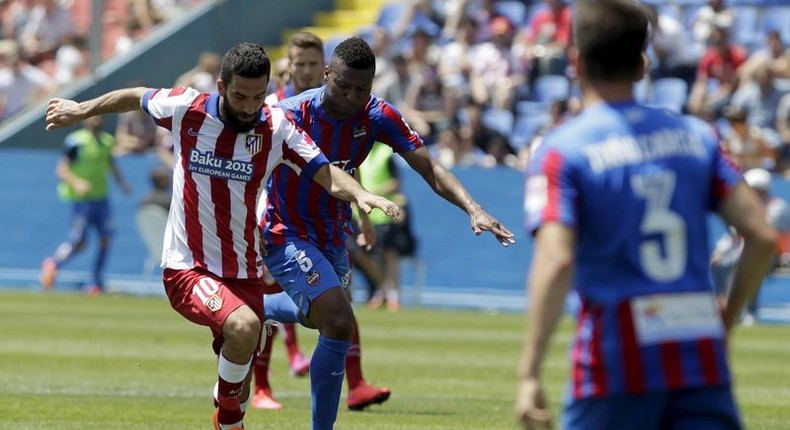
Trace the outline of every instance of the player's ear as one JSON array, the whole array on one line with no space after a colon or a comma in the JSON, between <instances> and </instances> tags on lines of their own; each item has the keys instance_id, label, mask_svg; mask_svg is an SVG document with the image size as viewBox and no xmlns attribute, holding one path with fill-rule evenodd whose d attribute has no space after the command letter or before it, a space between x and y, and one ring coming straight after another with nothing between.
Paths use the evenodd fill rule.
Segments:
<instances>
[{"instance_id":1,"label":"player's ear","mask_svg":"<svg viewBox=\"0 0 790 430\"><path fill-rule=\"evenodd\" d=\"M329 72L330 74L329 65L325 65L324 70L324 81L325 83L328 82Z\"/></svg>"},{"instance_id":2,"label":"player's ear","mask_svg":"<svg viewBox=\"0 0 790 430\"><path fill-rule=\"evenodd\" d=\"M225 90L225 84L223 80L222 79L218 79L216 82L217 90L219 94L224 94Z\"/></svg>"},{"instance_id":3,"label":"player's ear","mask_svg":"<svg viewBox=\"0 0 790 430\"><path fill-rule=\"evenodd\" d=\"M642 61L640 64L639 68L636 72L636 76L635 77L634 82L637 82L643 79L645 75L650 69L650 60L646 53L643 50L642 55Z\"/></svg>"},{"instance_id":4,"label":"player's ear","mask_svg":"<svg viewBox=\"0 0 790 430\"><path fill-rule=\"evenodd\" d=\"M577 76L581 73L580 70L583 66L581 63L579 52L576 46L569 47L567 52L569 64L571 65L576 72Z\"/></svg>"}]
</instances>

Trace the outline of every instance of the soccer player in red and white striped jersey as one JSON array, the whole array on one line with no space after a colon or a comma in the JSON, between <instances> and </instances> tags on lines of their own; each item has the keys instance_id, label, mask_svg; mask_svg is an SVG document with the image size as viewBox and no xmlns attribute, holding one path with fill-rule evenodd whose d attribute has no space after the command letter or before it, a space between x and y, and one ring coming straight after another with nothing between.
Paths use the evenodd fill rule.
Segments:
<instances>
[{"instance_id":1,"label":"soccer player in red and white striped jersey","mask_svg":"<svg viewBox=\"0 0 790 430\"><path fill-rule=\"evenodd\" d=\"M68 126L91 116L142 109L173 135L175 160L172 203L165 236L162 262L164 286L173 308L194 323L210 327L214 337L213 347L218 356L218 381L214 392L218 407L214 416L214 428L218 430L243 429L242 419L249 400L250 363L261 336L263 305L262 259L255 204L272 169L282 163L297 171L303 179L316 181L337 197L360 204L367 211L376 206L393 217L400 215L397 206L385 199L367 192L349 175L331 165L310 138L280 111L263 105L271 66L265 51L258 45L243 43L233 47L224 56L216 93L209 94L186 88L163 89L131 88L114 91L82 103L57 98L50 101L46 115L47 130Z\"/></svg>"}]
</instances>

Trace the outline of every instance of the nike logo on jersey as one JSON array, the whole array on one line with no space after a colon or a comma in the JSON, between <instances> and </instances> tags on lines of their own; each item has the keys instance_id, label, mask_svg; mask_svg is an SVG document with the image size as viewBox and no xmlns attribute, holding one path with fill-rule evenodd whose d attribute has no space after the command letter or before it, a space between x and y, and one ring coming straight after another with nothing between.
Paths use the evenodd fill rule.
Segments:
<instances>
[{"instance_id":1,"label":"nike logo on jersey","mask_svg":"<svg viewBox=\"0 0 790 430\"><path fill-rule=\"evenodd\" d=\"M199 132L194 130L191 126L187 131L188 136L197 137L201 134Z\"/></svg>"}]
</instances>

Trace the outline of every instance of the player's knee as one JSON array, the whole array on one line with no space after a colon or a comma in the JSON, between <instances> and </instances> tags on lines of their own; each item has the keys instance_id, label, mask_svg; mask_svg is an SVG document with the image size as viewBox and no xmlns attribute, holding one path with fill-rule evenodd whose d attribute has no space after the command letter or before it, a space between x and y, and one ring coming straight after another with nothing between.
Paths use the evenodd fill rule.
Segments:
<instances>
[{"instance_id":1,"label":"player's knee","mask_svg":"<svg viewBox=\"0 0 790 430\"><path fill-rule=\"evenodd\" d=\"M334 314L324 319L322 326L320 329L321 334L331 338L349 340L352 338L354 330L354 319L353 314L346 314L342 313L340 314Z\"/></svg>"},{"instance_id":2,"label":"player's knee","mask_svg":"<svg viewBox=\"0 0 790 430\"><path fill-rule=\"evenodd\" d=\"M226 340L233 342L239 345L254 345L260 337L261 324L260 320L250 308L246 307L242 307L233 312L226 320L223 326L223 335Z\"/></svg>"}]
</instances>

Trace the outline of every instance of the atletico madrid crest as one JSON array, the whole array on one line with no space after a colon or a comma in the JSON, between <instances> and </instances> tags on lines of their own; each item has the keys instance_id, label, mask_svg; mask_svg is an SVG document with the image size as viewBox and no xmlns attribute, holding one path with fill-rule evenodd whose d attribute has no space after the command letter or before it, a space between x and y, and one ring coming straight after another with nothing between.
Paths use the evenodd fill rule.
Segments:
<instances>
[{"instance_id":1,"label":"atletico madrid crest","mask_svg":"<svg viewBox=\"0 0 790 430\"><path fill-rule=\"evenodd\" d=\"M263 144L263 138L262 134L246 134L245 148L247 152L254 156L261 151Z\"/></svg>"}]
</instances>

